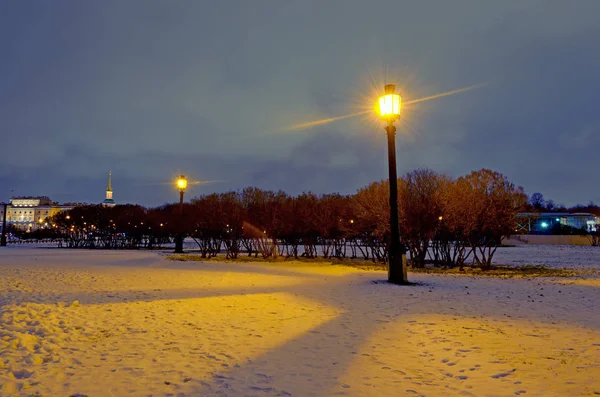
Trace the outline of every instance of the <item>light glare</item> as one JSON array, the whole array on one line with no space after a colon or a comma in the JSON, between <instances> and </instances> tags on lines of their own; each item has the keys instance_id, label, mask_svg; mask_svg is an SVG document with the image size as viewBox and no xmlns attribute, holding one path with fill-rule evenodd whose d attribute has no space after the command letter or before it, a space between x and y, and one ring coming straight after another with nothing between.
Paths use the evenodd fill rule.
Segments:
<instances>
[{"instance_id":1,"label":"light glare","mask_svg":"<svg viewBox=\"0 0 600 397\"><path fill-rule=\"evenodd\" d=\"M373 102L372 99L368 100L373 106L368 109L340 116L321 119L292 125L279 130L278 132L284 132L307 129L341 120L358 116L363 116L369 114L378 113L382 117L386 117L382 113L382 98L379 98L379 104L377 101ZM404 102L404 105L411 105L444 97L461 93L490 85L487 83L482 83L429 96L415 99ZM399 116L402 106L402 101L400 95L398 95L397 110L396 116ZM376 95L375 88L369 93L368 97L373 99ZM390 104L385 103L393 112L394 108L393 99ZM380 87L380 82L377 82L376 86ZM364 109L364 104L360 107Z\"/></svg>"},{"instance_id":2,"label":"light glare","mask_svg":"<svg viewBox=\"0 0 600 397\"><path fill-rule=\"evenodd\" d=\"M399 117L400 113L401 103L401 98L399 94L389 94L379 97L380 116L387 118L394 117Z\"/></svg>"},{"instance_id":3,"label":"light glare","mask_svg":"<svg viewBox=\"0 0 600 397\"><path fill-rule=\"evenodd\" d=\"M187 187L187 180L184 175L181 175L179 179L178 179L176 183L178 188L181 190L185 190Z\"/></svg>"}]
</instances>

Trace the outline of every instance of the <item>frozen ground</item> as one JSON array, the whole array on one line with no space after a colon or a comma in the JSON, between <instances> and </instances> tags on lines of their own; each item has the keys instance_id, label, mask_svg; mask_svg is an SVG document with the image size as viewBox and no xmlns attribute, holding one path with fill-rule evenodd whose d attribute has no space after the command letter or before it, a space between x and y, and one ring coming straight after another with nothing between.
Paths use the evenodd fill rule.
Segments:
<instances>
[{"instance_id":1,"label":"frozen ground","mask_svg":"<svg viewBox=\"0 0 600 397\"><path fill-rule=\"evenodd\" d=\"M583 269L600 271L600 247L584 246L544 245L518 245L514 247L500 247L494 257L494 263L522 265L528 264L535 265L544 265L549 267Z\"/></svg>"},{"instance_id":2,"label":"frozen ground","mask_svg":"<svg viewBox=\"0 0 600 397\"><path fill-rule=\"evenodd\" d=\"M600 279L593 277L570 279L499 279L411 274L410 278L421 285L407 287L378 283L386 274L340 267L174 262L152 252L109 252L10 247L0 249L0 396L91 396L450 396L585 396L600 392ZM527 246L501 249L498 263L541 263L600 269L600 249Z\"/></svg>"}]
</instances>

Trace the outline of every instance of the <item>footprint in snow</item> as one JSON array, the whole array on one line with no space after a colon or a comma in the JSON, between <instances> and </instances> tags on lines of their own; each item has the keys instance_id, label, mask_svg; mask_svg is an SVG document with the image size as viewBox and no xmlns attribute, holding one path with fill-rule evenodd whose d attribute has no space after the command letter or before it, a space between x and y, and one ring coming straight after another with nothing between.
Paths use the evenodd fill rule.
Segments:
<instances>
[{"instance_id":1,"label":"footprint in snow","mask_svg":"<svg viewBox=\"0 0 600 397\"><path fill-rule=\"evenodd\" d=\"M26 379L32 376L33 374L33 372L26 370L22 369L24 370L13 371L13 374L16 379Z\"/></svg>"},{"instance_id":2,"label":"footprint in snow","mask_svg":"<svg viewBox=\"0 0 600 397\"><path fill-rule=\"evenodd\" d=\"M494 375L490 376L493 378L497 379L505 377L510 375L516 371L516 369L511 369L513 370L501 373Z\"/></svg>"},{"instance_id":3,"label":"footprint in snow","mask_svg":"<svg viewBox=\"0 0 600 397\"><path fill-rule=\"evenodd\" d=\"M250 389L258 391L263 391L268 392L273 390L273 388L271 387L267 387L251 386Z\"/></svg>"}]
</instances>

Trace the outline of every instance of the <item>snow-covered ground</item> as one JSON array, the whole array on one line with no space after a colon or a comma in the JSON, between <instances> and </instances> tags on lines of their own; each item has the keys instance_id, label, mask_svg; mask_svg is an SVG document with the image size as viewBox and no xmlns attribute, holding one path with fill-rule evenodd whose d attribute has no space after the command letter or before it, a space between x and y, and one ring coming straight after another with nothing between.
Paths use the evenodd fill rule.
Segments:
<instances>
[{"instance_id":1,"label":"snow-covered ground","mask_svg":"<svg viewBox=\"0 0 600 397\"><path fill-rule=\"evenodd\" d=\"M386 273L361 271L341 266L175 262L155 252L87 251L10 246L0 249L0 396L8 396L360 396L513 396L585 396L600 392L600 279L593 276L573 279L501 279L409 274L418 286L397 286L381 283ZM584 247L527 246L500 249L497 263L528 263L600 269L600 251Z\"/></svg>"},{"instance_id":2,"label":"snow-covered ground","mask_svg":"<svg viewBox=\"0 0 600 397\"><path fill-rule=\"evenodd\" d=\"M562 268L569 268L585 270L600 270L600 247L584 246L550 245L518 245L513 247L500 247L494 257L494 263L503 264L526 265L544 265L549 267Z\"/></svg>"}]
</instances>

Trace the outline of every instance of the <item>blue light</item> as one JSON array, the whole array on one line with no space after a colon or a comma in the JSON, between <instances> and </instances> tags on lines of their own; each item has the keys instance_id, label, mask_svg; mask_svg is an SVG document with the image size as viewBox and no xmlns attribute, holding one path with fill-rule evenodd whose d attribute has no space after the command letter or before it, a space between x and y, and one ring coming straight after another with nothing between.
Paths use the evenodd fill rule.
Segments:
<instances>
[{"instance_id":1,"label":"blue light","mask_svg":"<svg viewBox=\"0 0 600 397\"><path fill-rule=\"evenodd\" d=\"M549 225L545 222L542 222L541 225L542 228L547 228L548 226Z\"/></svg>"},{"instance_id":2,"label":"blue light","mask_svg":"<svg viewBox=\"0 0 600 397\"><path fill-rule=\"evenodd\" d=\"M560 220L560 218L556 218L556 221L559 222Z\"/></svg>"}]
</instances>

